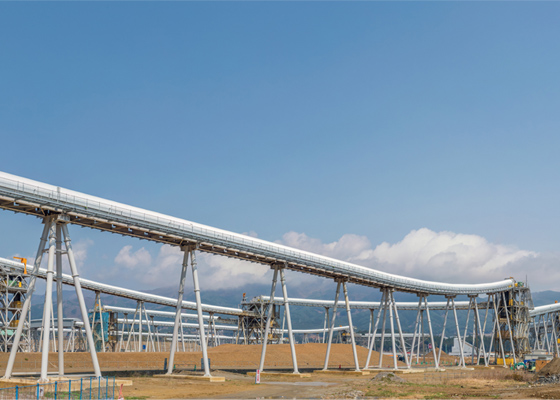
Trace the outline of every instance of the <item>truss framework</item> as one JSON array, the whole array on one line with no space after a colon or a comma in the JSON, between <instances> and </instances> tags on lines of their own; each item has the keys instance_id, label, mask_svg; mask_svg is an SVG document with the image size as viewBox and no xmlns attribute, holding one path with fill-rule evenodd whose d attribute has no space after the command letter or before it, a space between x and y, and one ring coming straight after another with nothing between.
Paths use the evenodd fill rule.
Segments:
<instances>
[{"instance_id":1,"label":"truss framework","mask_svg":"<svg viewBox=\"0 0 560 400\"><path fill-rule=\"evenodd\" d=\"M5 352L11 351L17 326L21 317L23 304L27 296L29 275L22 271L4 265L0 265L0 351ZM23 323L23 328L22 337L19 343L18 351L31 351L31 346L29 333L30 323L30 313L28 313Z\"/></svg>"}]
</instances>

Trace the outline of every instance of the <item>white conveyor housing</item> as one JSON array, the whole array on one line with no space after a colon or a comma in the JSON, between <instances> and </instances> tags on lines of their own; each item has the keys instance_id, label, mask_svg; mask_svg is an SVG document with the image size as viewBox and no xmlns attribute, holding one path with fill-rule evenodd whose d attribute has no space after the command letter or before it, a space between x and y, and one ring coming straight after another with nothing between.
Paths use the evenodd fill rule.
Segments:
<instances>
[{"instance_id":1,"label":"white conveyor housing","mask_svg":"<svg viewBox=\"0 0 560 400\"><path fill-rule=\"evenodd\" d=\"M292 270L334 279L343 279L349 282L379 288L385 287L407 292L430 294L456 295L461 294L482 294L504 291L514 284L513 278L497 282L474 284L455 284L429 281L396 275L259 239L200 224L186 220L112 201L2 172L0 172L0 208L42 217L50 213L59 213L64 215L68 222L120 234L178 246L193 244L200 250L268 265L278 263ZM470 275L465 270L465 278Z\"/></svg>"},{"instance_id":2,"label":"white conveyor housing","mask_svg":"<svg viewBox=\"0 0 560 400\"><path fill-rule=\"evenodd\" d=\"M300 306L315 307L334 308L334 300L303 299L301 298L289 298L287 303L291 306ZM381 306L381 302L357 301L349 301L349 307L352 309L379 309ZM423 302L419 307L418 302L396 302L396 305L399 310L412 310L425 309L425 305ZM249 301L245 301L244 304L253 304L258 303L265 304L269 304L270 300L270 296L261 295L256 297ZM445 310L448 305L447 302L430 302L427 307L431 310ZM468 310L471 305L469 301L455 301L455 308L458 310ZM276 305L284 305L284 299L282 298L275 297L273 303ZM482 302L477 304L477 308L482 308L486 307L486 303Z\"/></svg>"}]
</instances>

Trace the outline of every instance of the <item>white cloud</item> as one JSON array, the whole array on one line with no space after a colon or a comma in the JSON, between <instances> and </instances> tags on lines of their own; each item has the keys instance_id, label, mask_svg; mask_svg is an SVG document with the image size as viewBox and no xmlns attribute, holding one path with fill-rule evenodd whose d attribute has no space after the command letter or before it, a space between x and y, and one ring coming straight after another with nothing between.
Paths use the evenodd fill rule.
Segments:
<instances>
[{"instance_id":1,"label":"white cloud","mask_svg":"<svg viewBox=\"0 0 560 400\"><path fill-rule=\"evenodd\" d=\"M80 268L84 266L87 258L89 248L94 244L93 240L89 239L82 239L73 244L72 248L77 266ZM63 257L63 260L67 258ZM67 261L64 262L67 263ZM64 244L63 247L64 249Z\"/></svg>"},{"instance_id":2,"label":"white cloud","mask_svg":"<svg viewBox=\"0 0 560 400\"><path fill-rule=\"evenodd\" d=\"M463 283L492 282L512 276L519 281L524 280L527 275L534 289L551 288L550 276L555 276L560 288L560 257L553 255L544 255L536 252L519 249L513 246L492 243L479 235L454 233L449 231L435 232L426 228L410 231L401 241L393 244L384 242L373 248L367 237L349 234L343 236L337 241L330 243L323 243L319 239L311 238L302 233L290 232L285 234L279 243L387 272L416 278L442 282Z\"/></svg>"},{"instance_id":3,"label":"white cloud","mask_svg":"<svg viewBox=\"0 0 560 400\"><path fill-rule=\"evenodd\" d=\"M117 255L114 260L115 264L121 265L129 269L135 269L139 267L145 267L150 265L152 261L152 257L148 250L143 247L133 252L131 245L127 245L122 248Z\"/></svg>"},{"instance_id":4,"label":"white cloud","mask_svg":"<svg viewBox=\"0 0 560 400\"><path fill-rule=\"evenodd\" d=\"M531 260L538 257L537 253L519 249L512 246L491 243L481 236L469 234L460 234L446 231L436 232L423 228L418 230L414 230L405 236L402 241L392 244L384 242L368 253L367 261L372 265L404 275L439 281L460 282L485 282L503 279L512 276L508 269L518 263ZM520 280L525 277L515 277Z\"/></svg>"},{"instance_id":5,"label":"white cloud","mask_svg":"<svg viewBox=\"0 0 560 400\"><path fill-rule=\"evenodd\" d=\"M395 243L384 242L374 247L367 237L347 233L335 242L324 243L319 239L310 237L303 233L287 232L278 243L387 272L427 280L456 283L492 282L512 276L521 281L527 276L534 290L560 289L560 256L552 254L546 255L506 245L492 243L478 235L454 233L448 231L436 232L426 228L410 231L402 240ZM114 262L136 272L132 278L145 287L163 287L177 285L184 253L177 247L163 245L154 257L144 248L133 251L132 246L122 247ZM267 266L210 254L197 252L196 256L201 286L214 289L233 288L252 283L269 283L271 275ZM310 275L288 272L286 276L290 286L323 284L325 280ZM192 282L192 276L189 268L188 282Z\"/></svg>"},{"instance_id":6,"label":"white cloud","mask_svg":"<svg viewBox=\"0 0 560 400\"><path fill-rule=\"evenodd\" d=\"M226 288L233 288L248 284L259 283L269 283L271 278L266 274L271 270L265 265L252 263L231 258L208 254L197 255L201 261L201 282L206 282L217 289Z\"/></svg>"},{"instance_id":7,"label":"white cloud","mask_svg":"<svg viewBox=\"0 0 560 400\"><path fill-rule=\"evenodd\" d=\"M153 260L148 251L143 248L133 251L132 246L124 246L115 258L115 263L122 265L136 272L133 276L127 277L133 279L144 288L151 288L166 287L178 285L183 261L183 252L177 246L162 245ZM248 283L261 283L270 281L263 276L270 270L265 266L220 256L196 252L195 257L201 287L217 289L238 287ZM192 274L190 259L187 277L187 286L192 285Z\"/></svg>"},{"instance_id":8,"label":"white cloud","mask_svg":"<svg viewBox=\"0 0 560 400\"><path fill-rule=\"evenodd\" d=\"M349 261L360 257L364 251L371 250L371 243L366 237L353 234L346 234L341 237L339 241L323 244L320 239L312 238L303 233L291 232L287 232L282 238L279 243L292 247L316 253L341 260Z\"/></svg>"}]
</instances>

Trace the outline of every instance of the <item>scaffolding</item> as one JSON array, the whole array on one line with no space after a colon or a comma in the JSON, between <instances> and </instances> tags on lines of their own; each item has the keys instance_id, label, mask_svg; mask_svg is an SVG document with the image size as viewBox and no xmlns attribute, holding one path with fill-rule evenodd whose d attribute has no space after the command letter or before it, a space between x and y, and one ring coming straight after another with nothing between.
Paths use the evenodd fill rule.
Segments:
<instances>
[{"instance_id":1,"label":"scaffolding","mask_svg":"<svg viewBox=\"0 0 560 400\"><path fill-rule=\"evenodd\" d=\"M26 298L28 290L28 280L29 276L24 269L23 272L5 265L0 265L0 351L5 352L11 351L13 341L21 315L23 304ZM30 313L28 313L24 322L22 336L18 347L18 351L30 351L30 338L29 334L30 320Z\"/></svg>"},{"instance_id":2,"label":"scaffolding","mask_svg":"<svg viewBox=\"0 0 560 400\"><path fill-rule=\"evenodd\" d=\"M529 340L529 325L530 319L529 310L533 308L532 299L530 289L521 282L517 282L511 289L495 296L494 301L497 311L496 321L497 319L498 332L494 337L494 347L500 354L500 358L504 358L506 364L523 360L524 355L531 352L531 348ZM498 364L505 362L498 360Z\"/></svg>"},{"instance_id":3,"label":"scaffolding","mask_svg":"<svg viewBox=\"0 0 560 400\"><path fill-rule=\"evenodd\" d=\"M244 296L241 305L242 309L247 312L247 315L239 317L239 322L238 331L243 335L243 339L238 337L238 342L241 340L245 344L258 344L262 343L265 332L269 303L259 298L255 298L249 301ZM272 308L272 314L268 337L268 343L282 343L283 339L283 327L279 326L280 306L275 304Z\"/></svg>"}]
</instances>

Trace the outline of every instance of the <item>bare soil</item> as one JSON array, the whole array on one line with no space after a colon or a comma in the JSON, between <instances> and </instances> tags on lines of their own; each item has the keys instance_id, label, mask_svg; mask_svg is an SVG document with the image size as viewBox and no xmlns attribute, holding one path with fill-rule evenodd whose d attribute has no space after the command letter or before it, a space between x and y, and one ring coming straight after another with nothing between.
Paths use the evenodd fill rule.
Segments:
<instances>
[{"instance_id":1,"label":"bare soil","mask_svg":"<svg viewBox=\"0 0 560 400\"><path fill-rule=\"evenodd\" d=\"M165 359L170 357L168 352L132 352L108 353L97 353L101 369L108 372L122 371L163 370ZM261 345L240 345L226 344L214 348L210 348L208 352L212 369L230 369L255 370L258 366L261 354ZM326 344L309 343L296 345L296 351L299 369L318 369L323 367L326 350ZM289 344L268 345L265 365L265 369L282 369L291 368L292 362ZM332 344L329 368L354 368L354 360L351 345L345 344ZM89 353L65 353L65 373L80 373L92 371L92 365ZM14 372L36 372L40 370L41 360L41 353L18 353L15 364ZM190 370L200 369L202 352L177 352L175 356L176 368ZM58 368L58 357L56 353L49 353L49 371L56 372ZM367 351L364 347L358 346L357 351L360 365L364 366L367 356ZM0 352L0 371L4 371L9 354ZM393 361L391 356L383 355L383 367L393 367ZM371 364L379 365L379 352L372 352ZM398 365L405 365L399 362Z\"/></svg>"},{"instance_id":2,"label":"bare soil","mask_svg":"<svg viewBox=\"0 0 560 400\"><path fill-rule=\"evenodd\" d=\"M260 385L254 384L254 378L250 378L243 374L235 374L230 372L216 371L216 375L226 376L226 383L203 383L195 381L147 377L135 378L133 387L124 389L125 398L175 399L182 398L228 398L233 399L256 398L296 398L301 399L310 398L333 399L369 398L428 399L517 399L536 398L555 399L560 398L560 389L559 385L537 386L532 382L534 375L497 368L498 369L477 369L473 371L450 370L436 373L399 374L399 379L394 379L388 374L377 380L375 372L368 376L359 376L312 374L310 378L278 377L271 375L263 375Z\"/></svg>"},{"instance_id":3,"label":"bare soil","mask_svg":"<svg viewBox=\"0 0 560 400\"><path fill-rule=\"evenodd\" d=\"M560 358L554 358L553 360L548 363L539 371L538 370L538 375L542 376L553 375L559 375L560 373Z\"/></svg>"},{"instance_id":4,"label":"bare soil","mask_svg":"<svg viewBox=\"0 0 560 400\"><path fill-rule=\"evenodd\" d=\"M500 367L465 370L450 367L444 372L429 372L397 375L401 379L394 379L388 374L376 378L376 372L363 376L312 373L310 378L300 378L288 376L263 375L260 385L254 384L254 378L248 377L244 372L256 370L260 358L261 346L249 345L224 345L208 350L214 375L227 377L224 383L210 383L185 379L154 378L149 371L162 370L164 358L168 358L169 353L99 353L101 368L107 373L120 370L137 371L132 378L133 386L124 388L125 398L132 399L249 398L378 398L429 399L454 398L496 398L511 399L534 398L560 398L560 385L539 385L535 383L535 375L525 372L511 371ZM299 368L309 370L322 368L327 345L310 343L296 346ZM291 360L289 345L269 345L265 369L283 371L290 370ZM335 369L353 368L353 356L351 345L337 344L332 346L330 368ZM88 353L66 353L65 358L65 373L91 372L91 361ZM21 353L17 355L15 372L39 372L41 355L37 353ZM200 370L201 352L177 353L176 364L185 374ZM57 355L53 352L48 359L51 372L57 371ZM367 349L358 346L358 356L361 367L365 363ZM394 366L392 358L384 355L382 364L385 368ZM4 369L9 355L2 353L0 357L0 366ZM372 365L378 365L380 355L374 351ZM557 364L551 364L551 370Z\"/></svg>"}]
</instances>

